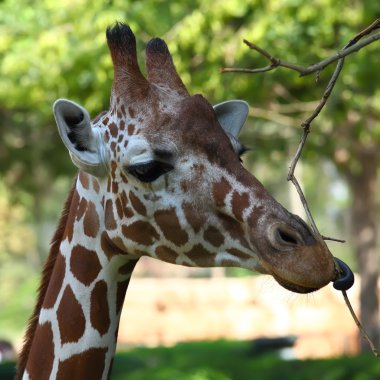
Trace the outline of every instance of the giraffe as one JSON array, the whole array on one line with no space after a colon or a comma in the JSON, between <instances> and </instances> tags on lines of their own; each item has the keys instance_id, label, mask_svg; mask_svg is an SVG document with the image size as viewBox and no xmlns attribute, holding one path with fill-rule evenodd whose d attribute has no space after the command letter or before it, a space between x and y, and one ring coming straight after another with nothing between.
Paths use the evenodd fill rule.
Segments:
<instances>
[{"instance_id":1,"label":"giraffe","mask_svg":"<svg viewBox=\"0 0 380 380\"><path fill-rule=\"evenodd\" d=\"M342 262L332 256L322 239L316 236L302 219L290 213L272 198L260 182L243 167L240 157L246 148L238 141L238 134L247 117L248 107L244 101L227 101L213 107L200 95L190 96L178 74L165 42L157 37L146 46L147 79L141 72L137 61L135 36L127 24L117 23L105 31L114 71L109 109L92 120L85 108L69 100L60 99L55 102L53 108L60 135L79 171L64 207L43 272L37 302L26 333L25 342L19 359L17 379L106 379L110 376L117 337L119 321L125 294L134 268L140 257L147 256L171 263L196 267L233 266L272 275L279 284L293 292L306 293L317 290L331 282L346 282L351 272Z\"/></svg>"}]
</instances>

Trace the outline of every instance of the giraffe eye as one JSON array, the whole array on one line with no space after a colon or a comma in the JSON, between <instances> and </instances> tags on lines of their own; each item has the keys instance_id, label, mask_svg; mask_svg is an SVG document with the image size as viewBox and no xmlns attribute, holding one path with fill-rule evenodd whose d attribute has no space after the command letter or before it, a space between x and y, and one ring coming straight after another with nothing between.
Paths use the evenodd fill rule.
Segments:
<instances>
[{"instance_id":1,"label":"giraffe eye","mask_svg":"<svg viewBox=\"0 0 380 380\"><path fill-rule=\"evenodd\" d=\"M173 168L173 166L167 163L162 162L158 161L149 161L149 162L133 165L126 168L127 172L135 177L142 182L149 183L147 182L152 182L164 174L170 172Z\"/></svg>"}]
</instances>

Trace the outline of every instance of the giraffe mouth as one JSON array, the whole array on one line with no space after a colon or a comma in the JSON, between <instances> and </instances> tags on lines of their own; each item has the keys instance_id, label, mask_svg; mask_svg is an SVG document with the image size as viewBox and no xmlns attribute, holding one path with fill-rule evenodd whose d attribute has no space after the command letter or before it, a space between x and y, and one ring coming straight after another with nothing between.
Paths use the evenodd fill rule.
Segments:
<instances>
[{"instance_id":1,"label":"giraffe mouth","mask_svg":"<svg viewBox=\"0 0 380 380\"><path fill-rule=\"evenodd\" d=\"M272 274L273 277L281 286L290 291L301 294L305 294L314 292L320 289L321 288L315 287L311 287L295 284L280 278L279 276Z\"/></svg>"},{"instance_id":2,"label":"giraffe mouth","mask_svg":"<svg viewBox=\"0 0 380 380\"><path fill-rule=\"evenodd\" d=\"M287 222L279 221L272 222L266 230L266 239L261 240L262 245L259 247L262 266L281 286L290 291L297 293L305 294L317 291L331 282L336 280L336 265L334 259L327 246L315 236L306 224L300 219L296 217ZM339 285L343 280L337 283Z\"/></svg>"}]
</instances>

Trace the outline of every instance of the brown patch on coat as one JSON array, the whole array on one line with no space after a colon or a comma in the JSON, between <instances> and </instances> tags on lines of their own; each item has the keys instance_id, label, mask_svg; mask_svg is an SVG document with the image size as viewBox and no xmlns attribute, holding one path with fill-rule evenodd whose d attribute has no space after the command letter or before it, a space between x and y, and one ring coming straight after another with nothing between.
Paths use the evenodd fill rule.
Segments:
<instances>
[{"instance_id":1,"label":"brown patch on coat","mask_svg":"<svg viewBox=\"0 0 380 380\"><path fill-rule=\"evenodd\" d=\"M134 214L133 210L129 207L125 207L123 208L124 216L127 218L131 218Z\"/></svg>"},{"instance_id":2,"label":"brown patch on coat","mask_svg":"<svg viewBox=\"0 0 380 380\"><path fill-rule=\"evenodd\" d=\"M96 237L99 231L100 224L99 223L99 217L97 213L96 208L94 203L90 201L88 204L86 212L84 219L83 226L85 235L92 237Z\"/></svg>"},{"instance_id":3,"label":"brown patch on coat","mask_svg":"<svg viewBox=\"0 0 380 380\"><path fill-rule=\"evenodd\" d=\"M121 199L118 197L115 202L115 203L117 214L120 220L121 219L123 218L123 207Z\"/></svg>"},{"instance_id":4,"label":"brown patch on coat","mask_svg":"<svg viewBox=\"0 0 380 380\"><path fill-rule=\"evenodd\" d=\"M182 209L185 215L186 220L188 224L192 227L195 233L199 232L206 222L206 216L198 209L192 204L185 201L182 205Z\"/></svg>"},{"instance_id":5,"label":"brown patch on coat","mask_svg":"<svg viewBox=\"0 0 380 380\"><path fill-rule=\"evenodd\" d=\"M117 228L117 226L114 214L113 208L113 204L111 199L107 199L107 200L105 203L105 226L107 230L113 230Z\"/></svg>"},{"instance_id":6,"label":"brown patch on coat","mask_svg":"<svg viewBox=\"0 0 380 380\"><path fill-rule=\"evenodd\" d=\"M88 286L95 280L99 273L102 268L98 257L96 252L88 249L80 245L75 245L72 250L70 260L70 269L74 276L82 283L87 286Z\"/></svg>"},{"instance_id":7,"label":"brown patch on coat","mask_svg":"<svg viewBox=\"0 0 380 380\"><path fill-rule=\"evenodd\" d=\"M76 298L70 286L68 285L65 290L62 297L61 301L57 310L57 319L59 327L61 338L61 343L77 342L83 335L85 331L85 319L82 308L80 304Z\"/></svg>"},{"instance_id":8,"label":"brown patch on coat","mask_svg":"<svg viewBox=\"0 0 380 380\"><path fill-rule=\"evenodd\" d=\"M132 206L137 213L143 216L146 216L147 212L146 208L145 206L137 196L131 191L129 193L129 198L132 205Z\"/></svg>"},{"instance_id":9,"label":"brown patch on coat","mask_svg":"<svg viewBox=\"0 0 380 380\"><path fill-rule=\"evenodd\" d=\"M234 248L229 248L231 249L227 249L226 251L235 257L236 257L247 260L250 259L252 259L252 255L250 255L239 250Z\"/></svg>"},{"instance_id":10,"label":"brown patch on coat","mask_svg":"<svg viewBox=\"0 0 380 380\"><path fill-rule=\"evenodd\" d=\"M113 194L117 194L119 190L119 187L117 182L113 181L112 182L112 187L111 185L112 192Z\"/></svg>"},{"instance_id":11,"label":"brown patch on coat","mask_svg":"<svg viewBox=\"0 0 380 380\"><path fill-rule=\"evenodd\" d=\"M245 240L245 235L243 229L241 225L238 221L231 217L225 214L220 213L218 216L223 225L223 226L225 230L231 237L232 238L240 242L241 245L249 249L250 249L249 245L246 239Z\"/></svg>"},{"instance_id":12,"label":"brown patch on coat","mask_svg":"<svg viewBox=\"0 0 380 380\"><path fill-rule=\"evenodd\" d=\"M213 198L215 201L216 207L221 208L226 206L225 201L226 197L232 189L230 183L224 178L223 178L218 182L213 184Z\"/></svg>"},{"instance_id":13,"label":"brown patch on coat","mask_svg":"<svg viewBox=\"0 0 380 380\"><path fill-rule=\"evenodd\" d=\"M52 240L49 255L44 267L38 293L37 301L32 315L29 321L24 340L24 344L19 357L17 368L16 380L21 380L29 357L37 328L39 315L42 305L47 294L47 291L59 252L60 244L69 233L67 225L72 225L74 217L74 209L76 210L78 203L79 197L75 189L76 187L76 180L75 180L64 206L62 213ZM40 348L41 346L37 344L32 348L38 350L37 356L41 357ZM46 346L48 352L50 346ZM47 360L48 363L52 361Z\"/></svg>"},{"instance_id":14,"label":"brown patch on coat","mask_svg":"<svg viewBox=\"0 0 380 380\"><path fill-rule=\"evenodd\" d=\"M115 123L111 123L109 126L109 130L112 137L116 138L118 134L118 128L116 124Z\"/></svg>"},{"instance_id":15,"label":"brown patch on coat","mask_svg":"<svg viewBox=\"0 0 380 380\"><path fill-rule=\"evenodd\" d=\"M92 326L98 331L100 335L104 335L109 330L110 324L109 306L108 299L107 290L107 286L106 282L102 280L97 282L94 288L91 293L90 319Z\"/></svg>"},{"instance_id":16,"label":"brown patch on coat","mask_svg":"<svg viewBox=\"0 0 380 380\"><path fill-rule=\"evenodd\" d=\"M135 130L135 124L128 124L127 131L127 132L129 136L133 135L133 134Z\"/></svg>"},{"instance_id":17,"label":"brown patch on coat","mask_svg":"<svg viewBox=\"0 0 380 380\"><path fill-rule=\"evenodd\" d=\"M123 224L122 229L123 234L126 238L136 242L143 245L151 245L154 241L159 239L159 235L155 229L150 223L142 221L137 221L127 226Z\"/></svg>"},{"instance_id":18,"label":"brown patch on coat","mask_svg":"<svg viewBox=\"0 0 380 380\"><path fill-rule=\"evenodd\" d=\"M129 106L128 109L129 116L132 118L135 118L136 115L135 112L131 106Z\"/></svg>"},{"instance_id":19,"label":"brown patch on coat","mask_svg":"<svg viewBox=\"0 0 380 380\"><path fill-rule=\"evenodd\" d=\"M262 205L254 207L247 219L247 222L251 228L255 229L256 228L259 221L265 212L264 207Z\"/></svg>"},{"instance_id":20,"label":"brown patch on coat","mask_svg":"<svg viewBox=\"0 0 380 380\"><path fill-rule=\"evenodd\" d=\"M54 351L53 334L50 322L47 322L41 325L38 325L35 335L33 345L30 351L26 368L28 372L30 380L36 379L41 380L49 380L52 369L54 360Z\"/></svg>"},{"instance_id":21,"label":"brown patch on coat","mask_svg":"<svg viewBox=\"0 0 380 380\"><path fill-rule=\"evenodd\" d=\"M80 221L83 216L84 215L87 208L87 201L83 196L80 200L77 211L76 216L76 220L79 221Z\"/></svg>"},{"instance_id":22,"label":"brown patch on coat","mask_svg":"<svg viewBox=\"0 0 380 380\"><path fill-rule=\"evenodd\" d=\"M79 180L82 185L84 189L89 189L89 177L85 172L81 171L79 173Z\"/></svg>"},{"instance_id":23,"label":"brown patch on coat","mask_svg":"<svg viewBox=\"0 0 380 380\"><path fill-rule=\"evenodd\" d=\"M120 205L121 215L128 219L129 218L131 218L134 214L133 209L128 206L130 203L128 198L125 192L123 190L120 197L121 201Z\"/></svg>"},{"instance_id":24,"label":"brown patch on coat","mask_svg":"<svg viewBox=\"0 0 380 380\"><path fill-rule=\"evenodd\" d=\"M248 193L244 193L240 194L239 193L235 191L232 196L232 209L233 213L235 216L239 221L243 221L243 214L245 210L249 207L249 195Z\"/></svg>"},{"instance_id":25,"label":"brown patch on coat","mask_svg":"<svg viewBox=\"0 0 380 380\"><path fill-rule=\"evenodd\" d=\"M109 260L111 260L114 256L114 255L118 253L118 247L117 247L113 244L106 231L103 231L101 235L100 244L101 242L101 248Z\"/></svg>"},{"instance_id":26,"label":"brown patch on coat","mask_svg":"<svg viewBox=\"0 0 380 380\"><path fill-rule=\"evenodd\" d=\"M180 246L184 244L188 241L188 236L187 232L183 230L181 226L174 207L166 210L159 210L154 213L154 218L159 227L163 233L166 239L174 243L175 245Z\"/></svg>"},{"instance_id":27,"label":"brown patch on coat","mask_svg":"<svg viewBox=\"0 0 380 380\"><path fill-rule=\"evenodd\" d=\"M127 116L126 113L125 105L123 104L121 104L120 110L122 113L125 118Z\"/></svg>"},{"instance_id":28,"label":"brown patch on coat","mask_svg":"<svg viewBox=\"0 0 380 380\"><path fill-rule=\"evenodd\" d=\"M113 178L115 177L117 169L117 163L113 161L111 163L111 177ZM111 178L109 179L112 180Z\"/></svg>"},{"instance_id":29,"label":"brown patch on coat","mask_svg":"<svg viewBox=\"0 0 380 380\"><path fill-rule=\"evenodd\" d=\"M213 254L200 244L195 244L190 250L185 253L185 255L195 262L198 267L210 267L214 266L214 261L215 255Z\"/></svg>"},{"instance_id":30,"label":"brown patch on coat","mask_svg":"<svg viewBox=\"0 0 380 380\"><path fill-rule=\"evenodd\" d=\"M224 242L225 239L222 233L216 228L212 226L209 226L205 231L203 236L205 240L211 244L216 247L220 247Z\"/></svg>"},{"instance_id":31,"label":"brown patch on coat","mask_svg":"<svg viewBox=\"0 0 380 380\"><path fill-rule=\"evenodd\" d=\"M47 309L52 308L55 303L62 286L65 275L65 271L66 267L65 260L62 254L58 254L56 260L55 264L48 287L45 298L43 303L43 307Z\"/></svg>"},{"instance_id":32,"label":"brown patch on coat","mask_svg":"<svg viewBox=\"0 0 380 380\"><path fill-rule=\"evenodd\" d=\"M107 348L92 348L79 354L74 355L64 361L60 361L58 367L57 380L78 379L85 379L98 380L102 379L102 377L105 367L105 359L107 352Z\"/></svg>"},{"instance_id":33,"label":"brown patch on coat","mask_svg":"<svg viewBox=\"0 0 380 380\"><path fill-rule=\"evenodd\" d=\"M98 180L94 177L92 177L92 182L94 191L98 194L99 194L100 188Z\"/></svg>"},{"instance_id":34,"label":"brown patch on coat","mask_svg":"<svg viewBox=\"0 0 380 380\"><path fill-rule=\"evenodd\" d=\"M155 250L155 252L157 256L157 258L165 262L174 263L175 263L176 260L178 256L177 252L176 252L170 248L165 246L158 246Z\"/></svg>"}]
</instances>

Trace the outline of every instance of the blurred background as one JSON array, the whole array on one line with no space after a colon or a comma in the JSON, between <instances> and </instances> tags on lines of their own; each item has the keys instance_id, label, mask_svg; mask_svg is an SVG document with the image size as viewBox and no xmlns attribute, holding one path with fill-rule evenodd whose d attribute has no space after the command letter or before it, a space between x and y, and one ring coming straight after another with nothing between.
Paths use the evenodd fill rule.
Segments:
<instances>
[{"instance_id":1,"label":"blurred background","mask_svg":"<svg viewBox=\"0 0 380 380\"><path fill-rule=\"evenodd\" d=\"M113 72L105 40L105 28L117 20L129 23L136 36L141 67L145 43L156 35L166 40L180 75L192 94L203 93L213 104L237 97L250 103L250 115L240 140L251 149L244 157L245 164L284 206L304 217L296 192L286 181L288 166L301 136L300 123L315 109L334 68L325 68L317 83L314 75L300 78L297 73L283 69L261 74L220 74L221 67L255 68L267 65L267 61L243 44L242 39L252 41L278 58L305 66L334 54L356 34L380 16L380 3L372 0L317 0L309 2L298 0L183 0L179 1L85 0L1 0L0 6L0 362L13 357L12 348L17 351L20 347L27 319L34 305L39 276L60 211L76 172L58 135L52 112L52 103L59 97L69 98L85 106L93 117L108 107ZM238 269L186 269L150 260L140 261L126 298L127 306L122 318L117 359L113 379L122 379L129 370L129 379L249 379L253 371L258 371L262 379L272 376L275 347L289 347L279 355L286 359L298 359L290 366L280 360L276 367L283 379L289 367L293 378L309 379L307 370L324 379L374 379L380 377L380 366L369 355L358 356L357 361L342 359L307 362L298 360L356 355L369 349L360 337L340 294L330 288L310 296L294 295L283 290L272 280ZM380 248L378 244L379 227L380 87L379 43L375 43L346 58L345 66L327 106L315 122L296 174L303 187L319 229L323 235L346 239L346 244L329 242L332 253L347 262L357 273L357 281L349 295L366 328L376 344L380 343L378 284ZM261 355L269 347L270 356ZM146 350L139 346L157 347Z\"/></svg>"}]
</instances>

